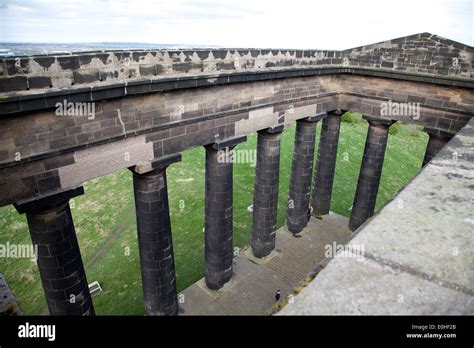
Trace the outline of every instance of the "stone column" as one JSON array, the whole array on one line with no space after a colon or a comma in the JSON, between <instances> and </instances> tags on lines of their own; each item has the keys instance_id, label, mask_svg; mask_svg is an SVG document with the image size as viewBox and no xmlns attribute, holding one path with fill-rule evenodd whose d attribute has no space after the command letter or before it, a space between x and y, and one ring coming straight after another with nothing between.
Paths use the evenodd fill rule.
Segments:
<instances>
[{"instance_id":1,"label":"stone column","mask_svg":"<svg viewBox=\"0 0 474 348\"><path fill-rule=\"evenodd\" d=\"M389 127L394 121L386 119L382 119L368 116L363 117L369 121L369 127L359 177L349 224L349 228L353 231L355 230L373 215L383 166L384 156L388 138L388 133Z\"/></svg>"},{"instance_id":2,"label":"stone column","mask_svg":"<svg viewBox=\"0 0 474 348\"><path fill-rule=\"evenodd\" d=\"M261 258L266 256L272 252L275 246L275 238L277 218L279 180L280 148L280 142L283 126L267 129L258 132L257 157L256 172L254 184L253 214L252 237L251 245L254 256Z\"/></svg>"},{"instance_id":3,"label":"stone column","mask_svg":"<svg viewBox=\"0 0 474 348\"><path fill-rule=\"evenodd\" d=\"M243 137L206 145L205 211L205 281L208 288L212 290L218 290L232 278L232 270L233 248L232 243L233 225L232 221L233 175L233 165L231 159L232 149L239 143L247 139Z\"/></svg>"},{"instance_id":4,"label":"stone column","mask_svg":"<svg viewBox=\"0 0 474 348\"><path fill-rule=\"evenodd\" d=\"M314 186L311 198L311 203L313 210L313 215L318 217L329 214L332 191L336 164L339 134L341 118L343 112L337 110L328 114L328 117L323 120L320 139L316 169L314 175Z\"/></svg>"},{"instance_id":5,"label":"stone column","mask_svg":"<svg viewBox=\"0 0 474 348\"><path fill-rule=\"evenodd\" d=\"M94 315L94 309L85 273L69 204L69 199L84 193L83 186L25 203L14 204L19 213L26 213L28 224L33 245L37 246L37 262L50 315Z\"/></svg>"},{"instance_id":6,"label":"stone column","mask_svg":"<svg viewBox=\"0 0 474 348\"><path fill-rule=\"evenodd\" d=\"M137 230L140 258L145 310L146 315L178 315L176 280L168 199L166 173L167 166L181 160L181 155L172 155L144 165L140 165L130 168L133 173L134 192L137 222Z\"/></svg>"},{"instance_id":7,"label":"stone column","mask_svg":"<svg viewBox=\"0 0 474 348\"><path fill-rule=\"evenodd\" d=\"M291 175L288 200L288 206L286 216L286 224L289 231L294 234L300 233L307 224L311 185L313 162L316 131L316 122L326 117L326 114L322 114L303 119L297 120Z\"/></svg>"},{"instance_id":8,"label":"stone column","mask_svg":"<svg viewBox=\"0 0 474 348\"><path fill-rule=\"evenodd\" d=\"M424 158L422 166L423 167L440 151L453 136L452 134L442 131L425 127L423 130L429 135L429 138Z\"/></svg>"}]
</instances>

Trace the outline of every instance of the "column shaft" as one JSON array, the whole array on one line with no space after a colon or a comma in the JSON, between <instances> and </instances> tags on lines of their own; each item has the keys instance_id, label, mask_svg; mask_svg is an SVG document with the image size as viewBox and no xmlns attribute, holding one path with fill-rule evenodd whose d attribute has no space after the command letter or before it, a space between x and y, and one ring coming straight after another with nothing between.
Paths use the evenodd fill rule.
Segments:
<instances>
[{"instance_id":1,"label":"column shaft","mask_svg":"<svg viewBox=\"0 0 474 348\"><path fill-rule=\"evenodd\" d=\"M258 135L256 172L254 184L253 214L252 237L251 245L253 254L257 257L264 257L271 253L275 246L275 238L277 218L279 178L280 148L281 130L278 132L260 131Z\"/></svg>"},{"instance_id":2,"label":"column shaft","mask_svg":"<svg viewBox=\"0 0 474 348\"><path fill-rule=\"evenodd\" d=\"M26 213L27 220L33 244L37 247L37 262L50 315L95 315L94 310L83 265L69 204L69 198L76 196L83 193L83 187L75 189L27 203L15 205L20 213Z\"/></svg>"},{"instance_id":3,"label":"column shaft","mask_svg":"<svg viewBox=\"0 0 474 348\"><path fill-rule=\"evenodd\" d=\"M134 194L137 219L137 228L145 309L146 315L178 315L178 309L175 270L167 188L166 171L166 164L143 174L133 171Z\"/></svg>"},{"instance_id":4,"label":"column shaft","mask_svg":"<svg viewBox=\"0 0 474 348\"><path fill-rule=\"evenodd\" d=\"M300 233L307 224L312 174L314 151L316 133L315 135L316 122L304 120L297 120L291 175L288 202L288 206L286 216L286 224L289 231L294 234Z\"/></svg>"},{"instance_id":5,"label":"column shaft","mask_svg":"<svg viewBox=\"0 0 474 348\"><path fill-rule=\"evenodd\" d=\"M341 112L336 113L329 113L327 118L323 120L316 167L314 175L314 188L312 192L311 203L313 210L313 215L318 216L329 214L332 191L337 157L338 142L339 136L341 117Z\"/></svg>"},{"instance_id":6,"label":"column shaft","mask_svg":"<svg viewBox=\"0 0 474 348\"><path fill-rule=\"evenodd\" d=\"M369 126L358 182L349 224L349 227L352 231L356 229L372 216L374 212L379 185L383 166L385 151L387 143L389 125L393 123L392 121L382 121L380 122L369 120Z\"/></svg>"},{"instance_id":7,"label":"column shaft","mask_svg":"<svg viewBox=\"0 0 474 348\"><path fill-rule=\"evenodd\" d=\"M206 146L206 168L205 191L205 281L208 288L212 290L217 290L232 279L232 262L233 254L232 235L233 231L232 212L233 184L233 165L227 156L220 151L227 151L230 156L232 149L231 147L218 150L212 146Z\"/></svg>"}]
</instances>

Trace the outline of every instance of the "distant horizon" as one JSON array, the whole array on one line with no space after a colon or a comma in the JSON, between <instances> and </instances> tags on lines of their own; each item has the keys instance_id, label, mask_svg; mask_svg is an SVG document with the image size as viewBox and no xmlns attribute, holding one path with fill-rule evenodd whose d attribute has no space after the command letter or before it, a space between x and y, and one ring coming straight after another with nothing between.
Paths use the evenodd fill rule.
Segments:
<instances>
[{"instance_id":1,"label":"distant horizon","mask_svg":"<svg viewBox=\"0 0 474 348\"><path fill-rule=\"evenodd\" d=\"M38 42L0 41L0 45L33 45L37 46L46 45L64 45L68 46L75 45L108 46L130 46L130 48L139 48L142 46L152 47L154 46L158 48L169 46L175 47L192 48L224 48L247 49L291 49L298 50L301 48L283 47L230 47L218 45L206 44L171 43L134 42L120 41L106 41L62 42ZM401 37L394 38L390 38L377 42L366 43L365 45L373 44L393 40ZM332 50L326 48L314 47L310 48L309 47L300 49L317 50ZM472 46L466 43L457 41L448 37L444 37L443 38L471 47ZM359 46L353 46L351 47L344 48L340 50L355 48ZM422 33L414 33L402 37L420 34ZM439 37L443 37L441 36L435 33L428 33Z\"/></svg>"},{"instance_id":2,"label":"distant horizon","mask_svg":"<svg viewBox=\"0 0 474 348\"><path fill-rule=\"evenodd\" d=\"M2 0L0 7L0 42L7 44L17 43L30 44L134 43L150 45L174 45L246 48L253 47L342 50L423 32L429 32L470 46L474 46L473 27L473 3L469 0L399 0L395 3L382 6L375 0L335 0L331 2L308 0L294 0L290 3L281 3L268 0L241 0L237 3L220 0L137 0L132 2L126 0L106 1L86 0L64 1L29 0Z\"/></svg>"}]
</instances>

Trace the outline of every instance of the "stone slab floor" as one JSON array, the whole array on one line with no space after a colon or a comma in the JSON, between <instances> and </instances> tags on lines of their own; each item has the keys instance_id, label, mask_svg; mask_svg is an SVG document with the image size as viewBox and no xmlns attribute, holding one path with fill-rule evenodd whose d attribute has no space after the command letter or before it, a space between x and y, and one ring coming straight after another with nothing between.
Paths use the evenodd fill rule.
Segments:
<instances>
[{"instance_id":1,"label":"stone slab floor","mask_svg":"<svg viewBox=\"0 0 474 348\"><path fill-rule=\"evenodd\" d=\"M179 294L181 315L267 315L271 313L272 307L275 303L275 293L279 288L282 299L293 293L293 289L299 285L309 274L317 269L318 265L324 257L325 246L332 243L343 244L347 242L350 235L347 218L332 213L321 220L311 218L307 226L299 237L294 237L283 227L277 231L276 246L275 251L267 257L260 260L253 257L250 248L241 251L239 256L235 257L233 263L233 279L219 291L212 291L206 288L203 278Z\"/></svg>"}]
</instances>

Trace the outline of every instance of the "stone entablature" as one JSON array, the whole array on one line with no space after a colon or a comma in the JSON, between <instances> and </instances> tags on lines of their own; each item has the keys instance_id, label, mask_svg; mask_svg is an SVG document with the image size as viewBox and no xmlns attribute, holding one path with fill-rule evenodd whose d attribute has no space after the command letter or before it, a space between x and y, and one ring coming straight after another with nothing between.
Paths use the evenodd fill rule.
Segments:
<instances>
[{"instance_id":1,"label":"stone entablature","mask_svg":"<svg viewBox=\"0 0 474 348\"><path fill-rule=\"evenodd\" d=\"M82 116L57 116L54 109L0 117L0 181L4 189L0 201L0 205L9 204L19 199L38 196L62 189L72 188L87 180L121 169L168 155L230 137L244 135L271 127L288 126L298 119L338 109L357 111L369 116L380 117L381 104L391 102L406 103L420 103L419 117L389 116L393 119L419 124L427 127L454 134L472 117L474 100L472 89L437 85L425 83L355 75L317 76L297 77L221 85L207 88L193 88L113 98L94 103L94 117Z\"/></svg>"}]
</instances>

